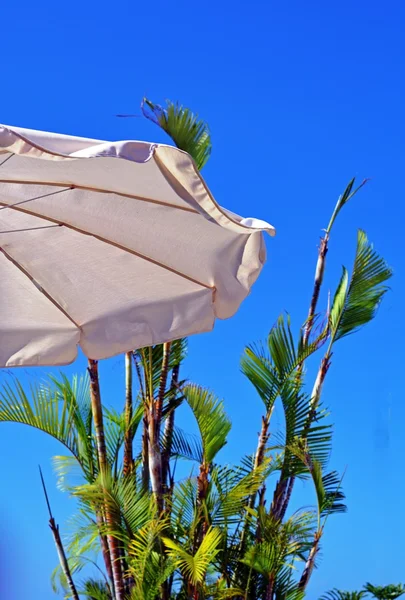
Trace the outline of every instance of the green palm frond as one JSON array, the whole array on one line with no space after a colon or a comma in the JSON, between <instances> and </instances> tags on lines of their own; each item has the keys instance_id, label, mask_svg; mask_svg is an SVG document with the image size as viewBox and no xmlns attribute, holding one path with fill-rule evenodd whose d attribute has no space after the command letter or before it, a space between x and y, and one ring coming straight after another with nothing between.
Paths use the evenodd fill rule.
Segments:
<instances>
[{"instance_id":1,"label":"green palm frond","mask_svg":"<svg viewBox=\"0 0 405 600\"><path fill-rule=\"evenodd\" d=\"M239 523L246 510L246 502L252 495L257 493L269 475L273 467L273 462L271 458L266 457L261 465L246 474L244 470L240 469L236 466L214 467L211 472L211 489L207 501L213 525L221 527L229 527L230 525Z\"/></svg>"},{"instance_id":2,"label":"green palm frond","mask_svg":"<svg viewBox=\"0 0 405 600\"><path fill-rule=\"evenodd\" d=\"M236 598L244 597L244 592L241 588L233 587L224 587L220 588L216 585L211 587L213 588L208 588L208 596L213 597L217 600L224 600L228 598L233 598L238 597Z\"/></svg>"},{"instance_id":3,"label":"green palm frond","mask_svg":"<svg viewBox=\"0 0 405 600\"><path fill-rule=\"evenodd\" d=\"M266 541L280 545L284 547L284 551L288 554L297 554L297 548L301 552L308 546L313 537L316 523L315 516L313 511L297 511L282 523L260 506L258 513L258 521L262 538Z\"/></svg>"},{"instance_id":4,"label":"green palm frond","mask_svg":"<svg viewBox=\"0 0 405 600\"><path fill-rule=\"evenodd\" d=\"M187 338L180 338L182 339L174 340L171 344L170 368L173 369L174 366L179 365L183 362L187 355L188 349L188 342Z\"/></svg>"},{"instance_id":5,"label":"green palm frond","mask_svg":"<svg viewBox=\"0 0 405 600\"><path fill-rule=\"evenodd\" d=\"M344 191L339 197L326 231L327 234L330 234L331 230L336 219L340 211L347 202L364 186L367 180L363 180L360 185L355 188L354 189L355 177L349 182Z\"/></svg>"},{"instance_id":6,"label":"green palm frond","mask_svg":"<svg viewBox=\"0 0 405 600\"><path fill-rule=\"evenodd\" d=\"M177 427L174 427L173 433L173 437L171 441L171 457L184 459L201 463L203 458L203 450L201 445L201 441L197 436L188 433Z\"/></svg>"},{"instance_id":7,"label":"green palm frond","mask_svg":"<svg viewBox=\"0 0 405 600\"><path fill-rule=\"evenodd\" d=\"M274 367L263 346L257 344L245 348L244 353L241 359L241 368L242 372L254 386L259 396L264 403L267 411L270 410L278 396L280 387L280 383L278 375Z\"/></svg>"},{"instance_id":8,"label":"green palm frond","mask_svg":"<svg viewBox=\"0 0 405 600\"><path fill-rule=\"evenodd\" d=\"M197 482L196 478L187 478L175 484L170 503L171 525L172 529L176 534L176 539L182 539L185 543L188 538L191 546L192 535L197 524L197 505L196 501L197 491Z\"/></svg>"},{"instance_id":9,"label":"green palm frond","mask_svg":"<svg viewBox=\"0 0 405 600\"><path fill-rule=\"evenodd\" d=\"M66 549L69 556L73 557L77 560L81 559L86 560L86 555L97 555L100 549L100 533L94 518L94 514L87 506L82 503L77 513L72 516L68 521L68 528L69 534L66 538Z\"/></svg>"},{"instance_id":10,"label":"green palm frond","mask_svg":"<svg viewBox=\"0 0 405 600\"><path fill-rule=\"evenodd\" d=\"M321 333L308 342L304 343L302 332L296 345L291 329L291 321L289 316L280 315L276 324L271 330L268 337L267 342L270 357L279 377L281 383L293 373L298 366L321 347L325 340L326 336L326 332L323 327Z\"/></svg>"},{"instance_id":11,"label":"green palm frond","mask_svg":"<svg viewBox=\"0 0 405 600\"><path fill-rule=\"evenodd\" d=\"M128 563L129 571L133 577L134 581L134 585L130 596L132 600L152 600L157 597L160 587L174 571L175 566L172 560L163 555L161 549L160 539L167 526L167 522L163 520L149 519L145 524L136 531L128 547Z\"/></svg>"},{"instance_id":12,"label":"green palm frond","mask_svg":"<svg viewBox=\"0 0 405 600\"><path fill-rule=\"evenodd\" d=\"M52 591L56 594L63 592L65 599L69 592L69 588L68 584L67 579L61 568L60 564L58 564L51 573L50 578L51 585ZM68 560L70 570L73 575L74 572L74 566L70 560Z\"/></svg>"},{"instance_id":13,"label":"green palm frond","mask_svg":"<svg viewBox=\"0 0 405 600\"><path fill-rule=\"evenodd\" d=\"M62 491L68 492L77 485L80 485L84 483L83 478L83 470L75 457L71 455L57 455L52 457L53 468L57 478L57 487Z\"/></svg>"},{"instance_id":14,"label":"green palm frond","mask_svg":"<svg viewBox=\"0 0 405 600\"><path fill-rule=\"evenodd\" d=\"M161 553L155 550L151 550L146 553L147 559L142 565L135 568L132 566L130 572L134 574L134 585L131 590L128 600L155 600L160 597L161 590L164 583L167 582L172 575L175 567L171 560L163 557Z\"/></svg>"},{"instance_id":15,"label":"green palm frond","mask_svg":"<svg viewBox=\"0 0 405 600\"><path fill-rule=\"evenodd\" d=\"M135 472L126 477L117 479L110 474L105 474L93 483L75 487L71 492L73 496L79 499L85 506L89 506L94 510L102 512L107 509L112 518L111 526L104 525L104 535L111 535L127 544L132 538L133 534L149 520L155 509L154 498L143 491L142 487L137 484L137 476Z\"/></svg>"},{"instance_id":16,"label":"green palm frond","mask_svg":"<svg viewBox=\"0 0 405 600\"><path fill-rule=\"evenodd\" d=\"M188 109L179 104L167 101L165 108L144 98L142 105L143 114L164 130L171 138L177 147L191 155L195 162L200 171L207 162L211 154L212 145L208 125L194 114Z\"/></svg>"},{"instance_id":17,"label":"green palm frond","mask_svg":"<svg viewBox=\"0 0 405 600\"><path fill-rule=\"evenodd\" d=\"M353 271L350 282L347 271L344 267L342 276L335 294L330 314L330 326L333 342L351 333L372 320L382 299L388 288L384 284L392 275L392 271L388 266L384 259L377 254L369 242L365 233L359 229L358 233L356 254Z\"/></svg>"},{"instance_id":18,"label":"green palm frond","mask_svg":"<svg viewBox=\"0 0 405 600\"><path fill-rule=\"evenodd\" d=\"M125 420L125 413L119 413L114 410L104 408L103 412L104 418L104 434L107 452L107 458L115 474L117 474L119 454L124 442L125 431L126 427ZM143 411L142 410L139 420L142 418Z\"/></svg>"},{"instance_id":19,"label":"green palm frond","mask_svg":"<svg viewBox=\"0 0 405 600\"><path fill-rule=\"evenodd\" d=\"M113 600L109 589L104 581L90 578L81 583L81 594L90 600Z\"/></svg>"},{"instance_id":20,"label":"green palm frond","mask_svg":"<svg viewBox=\"0 0 405 600\"><path fill-rule=\"evenodd\" d=\"M275 575L284 565L284 555L274 543L265 542L261 542L249 548L244 558L240 562L246 565L262 575L266 576Z\"/></svg>"},{"instance_id":21,"label":"green palm frond","mask_svg":"<svg viewBox=\"0 0 405 600\"><path fill-rule=\"evenodd\" d=\"M173 559L175 565L182 573L186 579L196 586L203 583L208 567L214 560L218 553L222 535L218 528L209 528L202 542L197 551L194 555L188 553L178 544L172 540L166 537L162 538L165 545L168 556Z\"/></svg>"},{"instance_id":22,"label":"green palm frond","mask_svg":"<svg viewBox=\"0 0 405 600\"><path fill-rule=\"evenodd\" d=\"M379 600L394 600L404 595L405 593L405 586L402 584L392 584L384 586L375 586L370 583L366 583L364 587L366 591L370 593L375 598Z\"/></svg>"},{"instance_id":23,"label":"green palm frond","mask_svg":"<svg viewBox=\"0 0 405 600\"><path fill-rule=\"evenodd\" d=\"M346 512L347 508L343 503L344 495L340 488L341 480L336 472L332 472L323 476L322 473L322 468L319 462L312 460L308 465L314 484L317 498L318 510L320 517L328 515L333 513Z\"/></svg>"},{"instance_id":24,"label":"green palm frond","mask_svg":"<svg viewBox=\"0 0 405 600\"><path fill-rule=\"evenodd\" d=\"M321 516L325 517L330 514L343 513L347 511L347 506L344 504L345 496L341 488L342 477L336 471L332 471L322 476L322 483L324 491L322 506Z\"/></svg>"},{"instance_id":25,"label":"green palm frond","mask_svg":"<svg viewBox=\"0 0 405 600\"><path fill-rule=\"evenodd\" d=\"M76 375L73 376L71 381L62 372L58 377L50 375L49 381L53 384L63 398L68 397L74 401L86 427L86 431L90 432L92 419L91 407L89 389L89 377L87 371L84 376L80 377Z\"/></svg>"},{"instance_id":26,"label":"green palm frond","mask_svg":"<svg viewBox=\"0 0 405 600\"><path fill-rule=\"evenodd\" d=\"M148 394L152 390L154 396L159 389L162 371L163 351L164 344L159 344L154 346L137 350L133 353L136 362L139 366L140 371L137 375L141 377L142 390ZM179 365L186 355L187 349L187 341L183 339L172 342L170 352L168 367L169 372L177 365Z\"/></svg>"},{"instance_id":27,"label":"green palm frond","mask_svg":"<svg viewBox=\"0 0 405 600\"><path fill-rule=\"evenodd\" d=\"M98 580L101 585L100 589L103 589L108 592L108 585L106 577L96 562L82 555L73 556L69 556L68 561L69 567L71 574L76 576L87 567L91 567L99 573L103 578L103 580ZM71 595L66 577L60 565L57 565L51 574L51 586L54 593L58 594L62 591L65 599L71 598ZM82 585L83 590L79 593L85 595L85 581ZM110 600L111 596L105 597ZM97 581L93 579L87 581ZM93 598L97 599L97 595ZM104 596L100 598L104 600Z\"/></svg>"},{"instance_id":28,"label":"green palm frond","mask_svg":"<svg viewBox=\"0 0 405 600\"><path fill-rule=\"evenodd\" d=\"M125 413L118 413L117 410L104 408L103 412L104 416L104 430L108 460L117 473L120 456L120 451L123 445L126 428ZM143 417L144 409L141 403L140 403L133 408L133 414L129 426L132 431L133 435L135 435Z\"/></svg>"},{"instance_id":29,"label":"green palm frond","mask_svg":"<svg viewBox=\"0 0 405 600\"><path fill-rule=\"evenodd\" d=\"M299 439L305 439L306 448L313 459L319 462L322 466L326 466L330 456L332 437L332 425L323 422L330 414L319 405L312 421L308 423L308 416L309 396L299 391L296 380L287 380L280 392L280 398L283 406L285 419L285 432L283 437L277 434L273 437L281 442L279 448L284 448L284 458L282 468L282 477L296 476L305 478L308 474L308 470L304 463L292 449Z\"/></svg>"},{"instance_id":30,"label":"green palm frond","mask_svg":"<svg viewBox=\"0 0 405 600\"><path fill-rule=\"evenodd\" d=\"M266 581L272 581L274 586L274 593L277 598L295 598L297 585L293 578L297 562L301 560L301 556L309 550L314 530L314 515L310 512L298 512L283 523L275 518L262 507L258 509L258 526L261 542L250 546L241 562L263 576Z\"/></svg>"},{"instance_id":31,"label":"green palm frond","mask_svg":"<svg viewBox=\"0 0 405 600\"><path fill-rule=\"evenodd\" d=\"M317 500L318 520L319 524L318 529L320 528L320 519L331 514L346 512L347 508L343 502L345 497L341 487L341 483L342 479L335 470L323 475L321 463L312 457L307 448L302 446L302 441L300 440L290 447L291 452L300 460L304 463L313 480Z\"/></svg>"},{"instance_id":32,"label":"green palm frond","mask_svg":"<svg viewBox=\"0 0 405 600\"><path fill-rule=\"evenodd\" d=\"M91 416L89 396L84 391L87 381L87 377L82 380L75 378L71 384L64 375L59 381L53 378L48 382L30 388L31 402L21 384L17 379L13 385L5 384L0 392L0 421L25 424L40 430L61 442L71 453L80 465L86 477L89 481L93 480L97 472L97 467L94 458L94 447L91 432Z\"/></svg>"},{"instance_id":33,"label":"green palm frond","mask_svg":"<svg viewBox=\"0 0 405 600\"><path fill-rule=\"evenodd\" d=\"M360 600L366 595L366 591L352 591L354 592L345 591L334 588L322 596L319 600Z\"/></svg>"},{"instance_id":34,"label":"green palm frond","mask_svg":"<svg viewBox=\"0 0 405 600\"><path fill-rule=\"evenodd\" d=\"M274 600L302 600L305 596L305 592L302 590L300 590L294 578L294 570L288 567L284 567L278 572L274 585Z\"/></svg>"},{"instance_id":35,"label":"green palm frond","mask_svg":"<svg viewBox=\"0 0 405 600\"><path fill-rule=\"evenodd\" d=\"M198 425L202 442L204 462L210 465L218 452L226 443L227 436L231 428L231 424L226 415L222 401L209 391L197 385L187 385L183 390L185 398L193 413Z\"/></svg>"},{"instance_id":36,"label":"green palm frond","mask_svg":"<svg viewBox=\"0 0 405 600\"><path fill-rule=\"evenodd\" d=\"M281 315L276 324L269 333L266 344L259 344L246 347L241 360L241 368L243 373L253 384L266 407L267 411L271 409L287 380L294 380L294 374L302 363L320 348L326 339L327 333L325 327L315 339L304 344L302 334L295 344L291 328L290 318Z\"/></svg>"}]
</instances>

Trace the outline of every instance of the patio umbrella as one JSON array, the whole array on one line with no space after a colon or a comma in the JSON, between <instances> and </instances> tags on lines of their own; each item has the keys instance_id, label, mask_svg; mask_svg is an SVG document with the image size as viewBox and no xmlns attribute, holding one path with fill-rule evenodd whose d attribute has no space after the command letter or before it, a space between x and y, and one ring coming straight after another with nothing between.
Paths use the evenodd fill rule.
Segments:
<instances>
[{"instance_id":1,"label":"patio umbrella","mask_svg":"<svg viewBox=\"0 0 405 600\"><path fill-rule=\"evenodd\" d=\"M212 329L216 318L225 319L234 314L257 278L265 260L264 231L274 236L274 228L266 222L251 218L242 218L221 207L215 200L189 154L171 146L134 141L109 142L5 126L0 126L0 366L39 365L63 365L74 361L79 346L90 359L97 360L142 347L165 342Z\"/></svg>"}]
</instances>

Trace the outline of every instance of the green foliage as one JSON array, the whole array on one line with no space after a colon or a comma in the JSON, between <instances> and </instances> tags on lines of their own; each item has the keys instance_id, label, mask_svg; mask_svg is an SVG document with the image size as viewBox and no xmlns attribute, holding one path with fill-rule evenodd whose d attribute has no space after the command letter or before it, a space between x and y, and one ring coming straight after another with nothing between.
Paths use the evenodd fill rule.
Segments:
<instances>
[{"instance_id":1,"label":"green foliage","mask_svg":"<svg viewBox=\"0 0 405 600\"><path fill-rule=\"evenodd\" d=\"M144 98L142 105L144 115L158 125L170 136L177 147L190 154L194 160L198 169L201 170L207 162L211 154L212 145L208 125L194 114L188 109L179 104L167 101L165 108Z\"/></svg>"},{"instance_id":2,"label":"green foliage","mask_svg":"<svg viewBox=\"0 0 405 600\"><path fill-rule=\"evenodd\" d=\"M82 594L91 600L112 600L112 597L107 587L105 582L101 580L96 580L91 578L85 581L82 588Z\"/></svg>"},{"instance_id":3,"label":"green foliage","mask_svg":"<svg viewBox=\"0 0 405 600\"><path fill-rule=\"evenodd\" d=\"M204 581L207 570L219 552L219 547L221 539L221 533L219 529L215 528L210 528L207 532L200 546L194 555L188 553L178 544L169 538L163 537L163 542L166 547L168 556L174 561L175 568L179 568L184 577L194 586L201 585Z\"/></svg>"},{"instance_id":4,"label":"green foliage","mask_svg":"<svg viewBox=\"0 0 405 600\"><path fill-rule=\"evenodd\" d=\"M203 462L210 464L214 459L219 450L226 444L226 439L231 427L230 422L226 415L223 402L212 393L200 386L194 385L187 385L183 390L184 397L194 414L200 433L202 443L203 457Z\"/></svg>"},{"instance_id":5,"label":"green foliage","mask_svg":"<svg viewBox=\"0 0 405 600\"><path fill-rule=\"evenodd\" d=\"M345 591L334 589L322 596L320 600L360 600L366 595L366 591L352 592Z\"/></svg>"},{"instance_id":6,"label":"green foliage","mask_svg":"<svg viewBox=\"0 0 405 600\"><path fill-rule=\"evenodd\" d=\"M343 591L336 588L328 592L321 597L320 600L359 600L365 597L369 598L370 596L379 600L394 600L404 595L405 593L405 586L402 584L392 584L384 586L375 586L370 583L366 583L363 590L359 591Z\"/></svg>"},{"instance_id":7,"label":"green foliage","mask_svg":"<svg viewBox=\"0 0 405 600\"><path fill-rule=\"evenodd\" d=\"M25 424L44 432L61 442L69 451L81 468L87 480L92 481L97 473L97 464L95 460L93 431L89 392L89 384L87 376L82 378L74 377L71 383L66 376L62 375L59 380L52 377L45 383L31 387L30 391L31 401L18 379L13 385L6 383L0 392L0 421Z\"/></svg>"},{"instance_id":8,"label":"green foliage","mask_svg":"<svg viewBox=\"0 0 405 600\"><path fill-rule=\"evenodd\" d=\"M297 371L304 361L317 351L326 340L326 330L313 340L305 344L301 334L296 344L291 328L291 318L281 315L270 331L265 344L253 345L246 347L241 360L241 370L255 387L267 410L270 411L278 397L287 389L294 387L294 394L300 391L300 381L296 378Z\"/></svg>"},{"instance_id":9,"label":"green foliage","mask_svg":"<svg viewBox=\"0 0 405 600\"><path fill-rule=\"evenodd\" d=\"M369 243L366 234L360 229L358 233L356 254L352 276L349 284L348 275L345 267L334 298L330 315L331 339L335 341L353 332L365 324L372 320L381 301L387 290L385 283L392 275L392 271L384 260L374 251L373 246Z\"/></svg>"},{"instance_id":10,"label":"green foliage","mask_svg":"<svg viewBox=\"0 0 405 600\"><path fill-rule=\"evenodd\" d=\"M246 347L240 365L264 406L259 441L252 439L252 455L241 459L239 465L220 464L218 457L232 428L223 403L213 392L180 378L180 370L188 349L185 339L132 352L135 385L129 420L125 410L103 408L103 429L107 450L107 468L99 473L88 378L51 378L27 392L18 381L0 390L0 421L24 424L42 431L59 441L70 454L53 458L60 488L74 497L78 505L66 542L69 567L75 580L90 568L98 574L77 584L80 595L93 600L117 600L109 560L115 548L125 600L218 600L235 597L245 600L303 600L308 580L316 564L327 517L346 511L341 475L328 469L333 431L321 402L322 384L331 363L332 343L354 332L374 318L392 272L360 230L352 277L344 270L328 315L316 315L321 281L316 279L309 317L295 335L289 316L280 316L264 343ZM205 165L211 153L211 140L207 125L183 106L168 102L165 108L144 99L143 113L166 132L177 146L191 155L199 169ZM376 587L369 584L360 592L329 591L324 600L355 600L371 593L381 600L391 600L405 593L403 586ZM314 489L314 506L291 514L288 508L296 477L307 479ZM353 179L338 200L321 245L326 250L332 228L340 211L364 184L355 188ZM197 437L177 427L177 411L183 402L190 407L198 427ZM306 363L321 354L321 365L312 394L308 393ZM53 577L54 588L69 596L65 573L58 566ZM128 469L123 474L123 443L130 438L134 451ZM284 414L284 426L275 431L271 420L276 402ZM326 252L318 257L319 272L324 273ZM97 559L102 554L105 569L98 566Z\"/></svg>"},{"instance_id":11,"label":"green foliage","mask_svg":"<svg viewBox=\"0 0 405 600\"><path fill-rule=\"evenodd\" d=\"M392 584L384 586L376 586L368 583L364 586L366 591L370 593L373 597L379 600L394 600L405 594L405 586L402 584Z\"/></svg>"},{"instance_id":12,"label":"green foliage","mask_svg":"<svg viewBox=\"0 0 405 600\"><path fill-rule=\"evenodd\" d=\"M329 235L332 229L334 223L338 215L344 206L349 200L353 198L358 191L364 186L367 180L363 180L363 182L356 188L354 187L355 181L355 177L349 182L344 191L339 197L336 205L327 228L325 232Z\"/></svg>"}]
</instances>

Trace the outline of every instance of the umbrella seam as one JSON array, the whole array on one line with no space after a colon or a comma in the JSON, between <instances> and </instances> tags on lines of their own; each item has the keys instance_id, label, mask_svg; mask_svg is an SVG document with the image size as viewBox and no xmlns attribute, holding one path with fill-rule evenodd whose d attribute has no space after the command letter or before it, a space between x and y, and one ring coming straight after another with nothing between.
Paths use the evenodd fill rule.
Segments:
<instances>
[{"instance_id":1,"label":"umbrella seam","mask_svg":"<svg viewBox=\"0 0 405 600\"><path fill-rule=\"evenodd\" d=\"M72 323L81 331L81 327L69 314L36 280L11 254L4 250L4 248L0 247L0 252L17 268L27 277L40 293L41 293Z\"/></svg>"},{"instance_id":2,"label":"umbrella seam","mask_svg":"<svg viewBox=\"0 0 405 600\"><path fill-rule=\"evenodd\" d=\"M8 207L13 210L27 214L48 221L75 231L83 235L87 235L107 244L152 263L196 284L200 286L213 291L216 289L215 286L211 286L193 278L169 266L129 248L100 236L97 234L81 229L73 225L40 214L14 205L8 205L0 201L0 207L3 206Z\"/></svg>"},{"instance_id":3,"label":"umbrella seam","mask_svg":"<svg viewBox=\"0 0 405 600\"><path fill-rule=\"evenodd\" d=\"M122 197L129 198L145 202L185 211L194 213L195 214L200 214L198 211L188 206L180 206L145 197L122 193L116 191L73 184L61 183L62 182L33 181L0 179L0 183L12 184L35 185L54 186L59 187L68 186L67 189L76 189L93 192L117 195Z\"/></svg>"}]
</instances>

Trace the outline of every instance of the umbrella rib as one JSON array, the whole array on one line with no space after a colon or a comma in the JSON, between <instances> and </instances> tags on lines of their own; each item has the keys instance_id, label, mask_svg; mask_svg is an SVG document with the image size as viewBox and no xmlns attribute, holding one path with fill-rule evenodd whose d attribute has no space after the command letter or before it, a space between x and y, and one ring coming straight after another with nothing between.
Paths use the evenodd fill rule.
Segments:
<instances>
[{"instance_id":1,"label":"umbrella rib","mask_svg":"<svg viewBox=\"0 0 405 600\"><path fill-rule=\"evenodd\" d=\"M7 207L13 210L39 218L55 224L59 226L63 226L76 232L85 235L91 236L100 241L156 265L206 289L210 289L214 294L216 290L215 286L211 286L169 266L143 254L96 234L67 223L59 221L51 217L45 216L41 214L21 207L16 205L9 205L0 201L0 207Z\"/></svg>"},{"instance_id":2,"label":"umbrella rib","mask_svg":"<svg viewBox=\"0 0 405 600\"><path fill-rule=\"evenodd\" d=\"M6 230L0 231L0 235L14 233L20 233L24 232L41 230L60 227L62 225L56 224L55 225L51 225L35 227L27 228L12 230Z\"/></svg>"},{"instance_id":3,"label":"umbrella rib","mask_svg":"<svg viewBox=\"0 0 405 600\"><path fill-rule=\"evenodd\" d=\"M19 205L34 201L35 200L42 199L51 196L59 194L66 191L70 191L71 189L75 189L71 186L59 190L31 198L9 205L7 204L3 205L0 207L0 211L8 208L12 208Z\"/></svg>"},{"instance_id":4,"label":"umbrella rib","mask_svg":"<svg viewBox=\"0 0 405 600\"><path fill-rule=\"evenodd\" d=\"M197 210L189 206L183 206L171 204L170 203L142 196L123 193L111 190L86 186L58 182L36 181L31 181L11 179L0 179L0 183L11 184L37 185L63 187L65 186L69 189L75 189L100 193L117 195L121 197L133 199L144 202L175 209L196 214L200 214Z\"/></svg>"},{"instance_id":5,"label":"umbrella rib","mask_svg":"<svg viewBox=\"0 0 405 600\"><path fill-rule=\"evenodd\" d=\"M0 164L0 167L4 165L7 161L13 157L14 155L13 153L9 153L11 154L3 160Z\"/></svg>"},{"instance_id":6,"label":"umbrella rib","mask_svg":"<svg viewBox=\"0 0 405 600\"><path fill-rule=\"evenodd\" d=\"M17 268L29 279L32 283L56 308L72 323L80 330L81 328L79 324L73 319L67 311L63 309L61 305L45 290L25 268L15 259L6 251L0 246L0 252Z\"/></svg>"}]
</instances>

